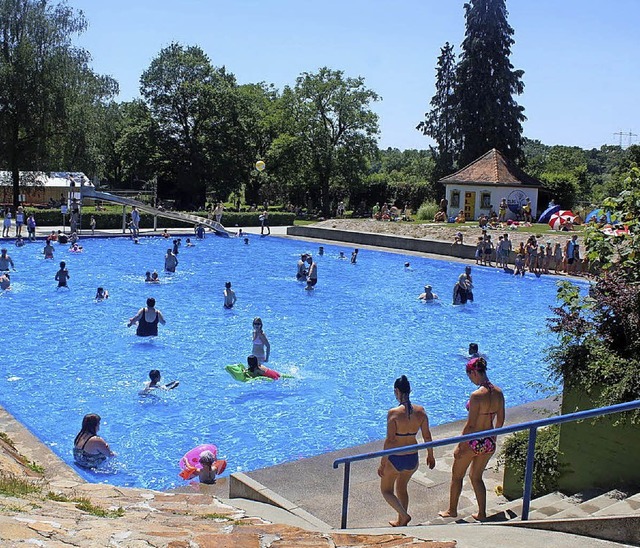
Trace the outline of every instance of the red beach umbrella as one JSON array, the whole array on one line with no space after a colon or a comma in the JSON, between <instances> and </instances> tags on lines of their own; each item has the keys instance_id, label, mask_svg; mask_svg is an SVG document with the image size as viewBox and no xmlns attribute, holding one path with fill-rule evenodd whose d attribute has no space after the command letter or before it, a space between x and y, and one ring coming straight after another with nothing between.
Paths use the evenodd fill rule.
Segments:
<instances>
[{"instance_id":1,"label":"red beach umbrella","mask_svg":"<svg viewBox=\"0 0 640 548\"><path fill-rule=\"evenodd\" d=\"M569 215L563 215L559 212L552 215L548 223L551 228L555 230L560 230L563 225L570 221L572 222L575 217L573 214ZM572 213L570 212L564 212L567 213Z\"/></svg>"}]
</instances>

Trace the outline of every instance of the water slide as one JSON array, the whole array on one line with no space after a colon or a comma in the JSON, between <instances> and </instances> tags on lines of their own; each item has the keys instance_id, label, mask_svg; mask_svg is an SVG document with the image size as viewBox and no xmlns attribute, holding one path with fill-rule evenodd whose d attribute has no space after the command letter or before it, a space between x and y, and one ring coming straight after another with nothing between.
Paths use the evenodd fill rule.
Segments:
<instances>
[{"instance_id":1,"label":"water slide","mask_svg":"<svg viewBox=\"0 0 640 548\"><path fill-rule=\"evenodd\" d=\"M190 214L180 212L160 210L152 207L140 201L129 198L119 196L105 192L98 191L89 186L84 185L80 187L82 197L96 199L125 206L136 207L142 212L150 213L155 216L181 221L190 224L201 224L212 229L216 235L224 237L235 236L235 233L226 230L222 224L210 219Z\"/></svg>"}]
</instances>

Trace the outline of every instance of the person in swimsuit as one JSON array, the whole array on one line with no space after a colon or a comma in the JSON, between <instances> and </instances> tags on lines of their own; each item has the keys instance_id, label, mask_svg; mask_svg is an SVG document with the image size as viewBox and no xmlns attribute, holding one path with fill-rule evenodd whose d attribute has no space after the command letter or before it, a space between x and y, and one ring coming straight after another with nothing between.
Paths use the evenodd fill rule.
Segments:
<instances>
[{"instance_id":1,"label":"person in swimsuit","mask_svg":"<svg viewBox=\"0 0 640 548\"><path fill-rule=\"evenodd\" d=\"M398 448L417 444L416 434L420 431L425 442L432 441L427 414L422 406L411 404L409 397L411 389L407 376L403 375L394 382L394 393L399 405L390 409L387 416L387 433L383 449ZM407 512L409 503L408 498L407 484L418 467L418 452L407 454L386 456L382 458L378 471L381 481L380 486L382 494L387 503L398 513L397 521L389 521L391 526L406 526L412 518ZM432 448L428 449L426 463L430 469L434 469L436 463Z\"/></svg>"},{"instance_id":2,"label":"person in swimsuit","mask_svg":"<svg viewBox=\"0 0 640 548\"><path fill-rule=\"evenodd\" d=\"M455 305L466 304L467 300L467 283L465 274L460 274L458 281L454 286L453 291L453 304Z\"/></svg>"},{"instance_id":3,"label":"person in swimsuit","mask_svg":"<svg viewBox=\"0 0 640 548\"><path fill-rule=\"evenodd\" d=\"M249 376L254 378L260 376L269 376L275 380L277 380L280 378L280 374L274 371L259 363L258 359L255 355L251 355L247 357L247 372ZM267 374L270 371L276 375L271 376Z\"/></svg>"},{"instance_id":4,"label":"person in swimsuit","mask_svg":"<svg viewBox=\"0 0 640 548\"><path fill-rule=\"evenodd\" d=\"M483 473L491 457L496 449L496 437L483 437L466 442L460 443L455 450L450 491L449 509L439 512L440 517L456 517L459 499L462 489L463 479L467 470L471 466L469 475L478 504L478 513L471 516L475 519L480 520L486 519L486 488L482 478ZM478 387L472 394L467 404L468 418L461 435L503 427L505 419L505 406L504 397L501 389L490 382L486 374L487 366L486 361L482 356L468 361L466 367L467 377Z\"/></svg>"},{"instance_id":5,"label":"person in swimsuit","mask_svg":"<svg viewBox=\"0 0 640 548\"><path fill-rule=\"evenodd\" d=\"M165 385L160 384L161 374L159 370L155 369L149 372L149 381L145 382L143 389L139 391L138 395L146 395L150 394L154 390L171 390L179 386L179 381L175 380L170 382Z\"/></svg>"},{"instance_id":6,"label":"person in swimsuit","mask_svg":"<svg viewBox=\"0 0 640 548\"><path fill-rule=\"evenodd\" d=\"M216 484L216 469L214 465L216 461L216 457L211 451L205 450L199 455L199 462L202 467L198 473L200 483L207 484Z\"/></svg>"},{"instance_id":7,"label":"person in swimsuit","mask_svg":"<svg viewBox=\"0 0 640 548\"><path fill-rule=\"evenodd\" d=\"M304 290L313 290L315 285L316 285L318 280L317 271L317 263L313 259L312 255L307 255L307 262L309 266L307 274L307 284Z\"/></svg>"},{"instance_id":8,"label":"person in swimsuit","mask_svg":"<svg viewBox=\"0 0 640 548\"><path fill-rule=\"evenodd\" d=\"M100 301L105 300L109 298L109 294L108 290L107 290L102 287L98 287L96 292L95 299L96 301Z\"/></svg>"},{"instance_id":9,"label":"person in swimsuit","mask_svg":"<svg viewBox=\"0 0 640 548\"><path fill-rule=\"evenodd\" d=\"M8 253L6 248L2 248L0 251L0 271L8 272L11 267L15 272L15 266L13 261L11 257Z\"/></svg>"},{"instance_id":10,"label":"person in swimsuit","mask_svg":"<svg viewBox=\"0 0 640 548\"><path fill-rule=\"evenodd\" d=\"M178 259L172 249L168 249L165 258L165 270L172 273L176 271L176 268L179 263ZM174 245L176 248L177 246L175 243Z\"/></svg>"},{"instance_id":11,"label":"person in swimsuit","mask_svg":"<svg viewBox=\"0 0 640 548\"><path fill-rule=\"evenodd\" d=\"M64 287L68 288L67 282L70 277L65 261L61 261L59 266L61 267L55 276L55 280L58 281L58 288Z\"/></svg>"},{"instance_id":12,"label":"person in swimsuit","mask_svg":"<svg viewBox=\"0 0 640 548\"><path fill-rule=\"evenodd\" d=\"M3 225L2 238L8 238L11 227L12 221L12 216L11 212L7 207L5 210Z\"/></svg>"},{"instance_id":13,"label":"person in swimsuit","mask_svg":"<svg viewBox=\"0 0 640 548\"><path fill-rule=\"evenodd\" d=\"M260 317L256 317L253 321L252 347L252 355L257 357L260 364L268 362L270 353L270 344L265 334L262 329L263 325L262 321Z\"/></svg>"},{"instance_id":14,"label":"person in swimsuit","mask_svg":"<svg viewBox=\"0 0 640 548\"><path fill-rule=\"evenodd\" d=\"M237 299L235 292L231 288L231 282L225 282L225 288L223 292L224 298L224 303L223 305L225 309L232 309Z\"/></svg>"},{"instance_id":15,"label":"person in swimsuit","mask_svg":"<svg viewBox=\"0 0 640 548\"><path fill-rule=\"evenodd\" d=\"M165 325L165 320L161 312L155 308L156 299L149 297L146 302L147 306L140 309L136 315L129 320L128 327L138 322L136 333L137 336L145 337L158 335L158 323Z\"/></svg>"},{"instance_id":16,"label":"person in swimsuit","mask_svg":"<svg viewBox=\"0 0 640 548\"><path fill-rule=\"evenodd\" d=\"M43 249L44 258L47 259L53 259L54 257L54 253L55 249L54 248L51 244L51 240L47 239L45 247Z\"/></svg>"},{"instance_id":17,"label":"person in swimsuit","mask_svg":"<svg viewBox=\"0 0 640 548\"><path fill-rule=\"evenodd\" d=\"M436 299L438 299L438 296L432 292L432 287L429 285L425 285L424 288L424 293L420 294L418 298L425 301L426 302L431 302Z\"/></svg>"},{"instance_id":18,"label":"person in swimsuit","mask_svg":"<svg viewBox=\"0 0 640 548\"><path fill-rule=\"evenodd\" d=\"M10 288L11 282L9 272L3 273L0 272L0 290L9 290Z\"/></svg>"},{"instance_id":19,"label":"person in swimsuit","mask_svg":"<svg viewBox=\"0 0 640 548\"><path fill-rule=\"evenodd\" d=\"M96 414L86 414L83 419L81 429L74 441L73 456L77 465L86 468L95 468L101 465L107 458L116 456L111 450L108 445L97 433L100 426L101 417Z\"/></svg>"},{"instance_id":20,"label":"person in swimsuit","mask_svg":"<svg viewBox=\"0 0 640 548\"><path fill-rule=\"evenodd\" d=\"M306 280L307 274L306 265L307 253L302 253L297 263L297 268L296 279L300 281L301 280Z\"/></svg>"}]
</instances>

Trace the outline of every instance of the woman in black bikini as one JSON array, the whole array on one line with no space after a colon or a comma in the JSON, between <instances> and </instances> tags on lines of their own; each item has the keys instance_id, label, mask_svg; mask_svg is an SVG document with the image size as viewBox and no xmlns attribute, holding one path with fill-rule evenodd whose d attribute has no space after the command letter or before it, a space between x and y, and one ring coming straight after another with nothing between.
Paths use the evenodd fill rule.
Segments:
<instances>
[{"instance_id":1,"label":"woman in black bikini","mask_svg":"<svg viewBox=\"0 0 640 548\"><path fill-rule=\"evenodd\" d=\"M486 489L482 477L484 471L496 448L496 437L483 437L478 439L460 443L454 453L454 460L450 490L450 500L448 510L439 512L440 517L457 517L457 507L462 488L463 479L468 468L471 467L469 475L478 504L479 509L478 513L471 516L475 519L480 520L486 519ZM490 382L486 373L487 367L486 360L480 356L469 360L466 366L467 376L478 388L473 392L467 405L468 418L461 435L503 427L505 418L505 406L504 397L501 389Z\"/></svg>"},{"instance_id":2,"label":"woman in black bikini","mask_svg":"<svg viewBox=\"0 0 640 548\"><path fill-rule=\"evenodd\" d=\"M80 466L86 468L94 468L99 466L109 457L115 456L107 444L97 433L99 429L101 417L96 414L86 414L83 419L81 429L74 441L74 445L73 454L75 462Z\"/></svg>"},{"instance_id":3,"label":"woman in black bikini","mask_svg":"<svg viewBox=\"0 0 640 548\"><path fill-rule=\"evenodd\" d=\"M399 405L389 410L387 418L387 433L383 449L399 448L417 444L416 437L419 429L425 442L432 441L427 414L422 406L411 404L409 397L411 388L407 377L403 375L394 382L394 393ZM388 522L394 527L407 525L412 518L408 513L408 495L407 486L410 479L418 467L418 452L408 454L383 456L377 473L381 478L381 492L387 503L398 512L398 520ZM435 468L435 460L432 448L428 449L426 462L430 469Z\"/></svg>"}]
</instances>

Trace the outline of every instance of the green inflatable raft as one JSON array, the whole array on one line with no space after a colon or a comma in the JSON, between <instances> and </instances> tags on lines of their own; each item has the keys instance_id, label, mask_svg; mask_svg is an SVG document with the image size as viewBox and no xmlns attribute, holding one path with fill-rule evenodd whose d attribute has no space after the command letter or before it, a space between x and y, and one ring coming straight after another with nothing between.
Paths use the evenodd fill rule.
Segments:
<instances>
[{"instance_id":1,"label":"green inflatable raft","mask_svg":"<svg viewBox=\"0 0 640 548\"><path fill-rule=\"evenodd\" d=\"M244 365L239 363L225 366L225 370L236 380L242 382L252 381L257 379L266 380L276 380L279 378L293 378L293 375L282 374L278 373L271 369L267 369L267 373L263 376L262 375L254 377L250 375Z\"/></svg>"}]
</instances>

